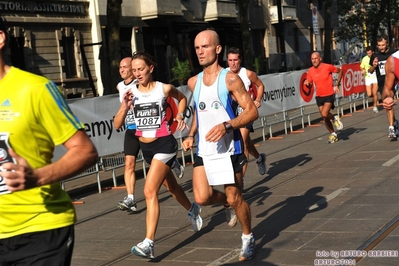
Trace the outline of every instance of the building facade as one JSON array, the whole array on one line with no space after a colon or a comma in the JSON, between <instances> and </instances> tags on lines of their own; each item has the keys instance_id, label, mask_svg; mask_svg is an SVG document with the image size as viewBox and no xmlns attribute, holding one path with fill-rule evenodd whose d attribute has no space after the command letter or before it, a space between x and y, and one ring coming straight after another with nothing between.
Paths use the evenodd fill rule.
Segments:
<instances>
[{"instance_id":1,"label":"building facade","mask_svg":"<svg viewBox=\"0 0 399 266\"><path fill-rule=\"evenodd\" d=\"M47 77L55 81L65 92L67 97L78 97L82 95L102 95L105 86L115 86L107 83L109 75L109 66L106 62L107 47L103 41L107 39L107 0L69 1L1 1L0 11L9 26L10 40L10 50L7 56L12 65ZM239 11L235 0L135 0L122 2L120 24L121 58L129 56L135 51L144 49L153 55L158 63L154 79L169 83L174 80L170 70L176 58L180 60L188 60L192 74L198 73L201 69L197 61L193 45L195 36L198 32L207 28L213 28L219 33L224 52L231 46L242 47ZM258 59L261 64L259 75L281 71L283 65L287 71L310 67L310 53L322 46L324 26L322 9L324 1L296 0L249 0L248 5L248 15L253 57ZM311 11L317 5L318 36L314 31L314 16ZM221 66L226 65L226 53L220 59ZM336 14L331 19L337 21Z\"/></svg>"},{"instance_id":2,"label":"building facade","mask_svg":"<svg viewBox=\"0 0 399 266\"><path fill-rule=\"evenodd\" d=\"M93 52L91 48L83 46L91 41L91 29L92 21L89 14L89 2L85 1L1 1L0 6L0 12L7 22L9 37L9 49L6 55L6 60L15 67L45 76L55 81L65 92L65 96L84 95L90 88L90 75L95 81L96 73L92 71L94 64Z\"/></svg>"}]
</instances>

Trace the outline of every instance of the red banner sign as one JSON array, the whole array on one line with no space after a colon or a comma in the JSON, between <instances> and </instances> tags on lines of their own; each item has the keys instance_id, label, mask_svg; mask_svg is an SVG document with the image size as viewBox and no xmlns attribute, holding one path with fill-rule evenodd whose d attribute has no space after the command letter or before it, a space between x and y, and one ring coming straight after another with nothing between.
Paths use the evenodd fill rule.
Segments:
<instances>
[{"instance_id":1,"label":"red banner sign","mask_svg":"<svg viewBox=\"0 0 399 266\"><path fill-rule=\"evenodd\" d=\"M358 93L362 93L366 91L364 76L360 68L360 63L354 63L350 64L345 64L341 66L341 70L343 71L342 77L341 84L342 95L345 97L354 94Z\"/></svg>"}]
</instances>

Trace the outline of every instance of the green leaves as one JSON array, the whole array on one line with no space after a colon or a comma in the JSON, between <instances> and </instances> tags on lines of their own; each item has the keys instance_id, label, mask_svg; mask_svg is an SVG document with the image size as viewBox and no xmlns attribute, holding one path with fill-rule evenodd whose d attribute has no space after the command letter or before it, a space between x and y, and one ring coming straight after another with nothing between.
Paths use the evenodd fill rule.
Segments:
<instances>
[{"instance_id":1,"label":"green leaves","mask_svg":"<svg viewBox=\"0 0 399 266\"><path fill-rule=\"evenodd\" d=\"M369 44L375 44L377 36L383 33L389 33L388 27L394 22L398 21L399 17L399 0L338 0L337 9L338 7L339 21L338 26L335 30L335 36L337 41L346 41L354 43L357 41L365 42Z\"/></svg>"},{"instance_id":2,"label":"green leaves","mask_svg":"<svg viewBox=\"0 0 399 266\"><path fill-rule=\"evenodd\" d=\"M174 64L174 65L171 70L173 75L173 80L171 81L178 81L180 85L184 85L183 84L187 79L191 77L191 71L189 63L189 60L181 61L177 58L176 57Z\"/></svg>"}]
</instances>

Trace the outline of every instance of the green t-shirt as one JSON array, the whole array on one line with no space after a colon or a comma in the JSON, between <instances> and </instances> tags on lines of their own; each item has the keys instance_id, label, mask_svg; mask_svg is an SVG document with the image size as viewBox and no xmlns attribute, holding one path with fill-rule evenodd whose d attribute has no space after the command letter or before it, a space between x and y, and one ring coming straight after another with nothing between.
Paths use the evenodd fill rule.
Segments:
<instances>
[{"instance_id":1,"label":"green t-shirt","mask_svg":"<svg viewBox=\"0 0 399 266\"><path fill-rule=\"evenodd\" d=\"M36 169L51 163L55 146L63 144L80 129L84 128L83 124L73 115L58 87L51 81L43 77L12 67L0 83L0 132L9 133L9 144L19 156L25 158L30 165ZM0 239L7 238L26 233L48 230L72 225L76 220L75 211L69 196L61 187L59 183L52 184L8 194L0 195Z\"/></svg>"}]
</instances>

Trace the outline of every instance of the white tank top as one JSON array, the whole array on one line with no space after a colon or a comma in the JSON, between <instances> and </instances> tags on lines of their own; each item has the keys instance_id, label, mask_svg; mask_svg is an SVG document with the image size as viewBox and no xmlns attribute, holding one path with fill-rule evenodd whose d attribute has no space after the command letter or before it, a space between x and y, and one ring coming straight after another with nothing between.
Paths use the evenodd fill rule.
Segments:
<instances>
[{"instance_id":1,"label":"white tank top","mask_svg":"<svg viewBox=\"0 0 399 266\"><path fill-rule=\"evenodd\" d=\"M242 67L241 67L239 72L238 74L244 84L245 87L248 92L249 90L252 82L250 80L247 75L247 71L246 68ZM243 111L242 107L238 105L238 107L236 109L236 114L237 116L241 114ZM230 68L226 68L229 70L230 70Z\"/></svg>"},{"instance_id":2,"label":"white tank top","mask_svg":"<svg viewBox=\"0 0 399 266\"><path fill-rule=\"evenodd\" d=\"M203 82L202 71L198 76L195 88L193 94L196 113L199 139L197 149L197 154L202 157L209 155L221 154L228 153L232 155L242 153L243 151L241 137L239 130L235 130L223 136L222 139L215 143L205 141L205 135L216 125L232 119L235 117L235 111L232 106L232 98L225 84L226 70L222 70L219 74L215 82L210 86L206 86Z\"/></svg>"},{"instance_id":3,"label":"white tank top","mask_svg":"<svg viewBox=\"0 0 399 266\"><path fill-rule=\"evenodd\" d=\"M247 91L248 91L252 82L250 80L247 75L247 71L246 68L242 67L241 67L239 72L238 74L241 79L243 82ZM230 68L228 68L226 69L230 71Z\"/></svg>"},{"instance_id":4,"label":"white tank top","mask_svg":"<svg viewBox=\"0 0 399 266\"><path fill-rule=\"evenodd\" d=\"M137 82L136 80L132 80L129 84L125 84L124 81L122 81L117 85L119 92L119 97L121 103L123 100L123 96L125 92L126 91L136 86ZM136 129L136 126L134 117L134 113L132 109L129 109L127 113L125 119L125 124L127 129Z\"/></svg>"}]
</instances>

